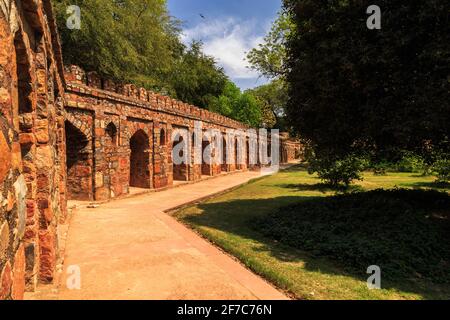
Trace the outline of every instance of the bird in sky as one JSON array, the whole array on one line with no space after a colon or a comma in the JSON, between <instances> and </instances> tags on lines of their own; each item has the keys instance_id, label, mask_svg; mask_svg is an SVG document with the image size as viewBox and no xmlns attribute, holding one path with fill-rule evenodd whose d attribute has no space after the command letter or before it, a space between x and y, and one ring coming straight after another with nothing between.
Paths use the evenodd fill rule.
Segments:
<instances>
[{"instance_id":1,"label":"bird in sky","mask_svg":"<svg viewBox=\"0 0 450 320\"><path fill-rule=\"evenodd\" d=\"M206 19L206 18L203 14L199 14L201 18Z\"/></svg>"}]
</instances>

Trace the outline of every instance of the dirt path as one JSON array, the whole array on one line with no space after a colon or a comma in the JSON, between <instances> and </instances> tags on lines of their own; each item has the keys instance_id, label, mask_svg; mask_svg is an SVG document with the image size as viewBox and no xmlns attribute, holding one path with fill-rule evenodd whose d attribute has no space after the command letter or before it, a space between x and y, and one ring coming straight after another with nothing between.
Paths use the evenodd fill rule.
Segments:
<instances>
[{"instance_id":1,"label":"dirt path","mask_svg":"<svg viewBox=\"0 0 450 320\"><path fill-rule=\"evenodd\" d=\"M168 215L164 211L172 208L244 183L261 174L253 172L246 172L221 177L164 191L111 202L94 209L78 209L72 219L66 244L65 259L61 284L57 295L58 299L286 299L288 298L273 287ZM81 273L81 290L69 290L66 285L67 271L68 266L79 266Z\"/></svg>"}]
</instances>

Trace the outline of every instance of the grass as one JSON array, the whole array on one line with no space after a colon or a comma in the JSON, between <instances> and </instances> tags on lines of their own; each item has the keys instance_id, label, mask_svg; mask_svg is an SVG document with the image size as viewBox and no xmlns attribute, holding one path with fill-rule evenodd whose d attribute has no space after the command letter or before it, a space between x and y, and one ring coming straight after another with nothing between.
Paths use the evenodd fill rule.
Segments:
<instances>
[{"instance_id":1,"label":"grass","mask_svg":"<svg viewBox=\"0 0 450 320\"><path fill-rule=\"evenodd\" d=\"M281 212L289 212L286 208L299 205L312 201L320 203L331 201L336 192L321 184L317 178L309 175L299 167L295 167L275 175L254 181L237 189L200 204L183 209L175 213L176 217L196 230L205 237L238 258L248 267L298 299L450 299L450 285L444 281L435 281L439 278L428 277L418 274L404 276L405 268L400 276L382 278L382 290L369 290L366 285L367 276L348 267L346 260L338 259L336 254L327 255L319 254L307 246L302 246L300 242L289 241L290 237L281 237L260 228L261 221ZM416 189L438 189L442 191L450 191L449 186L435 185L433 177L422 177L406 173L389 173L385 176L376 176L367 172L364 181L358 183L353 189L361 191L375 190L380 188L389 189L397 187ZM443 216L443 223L448 224L448 216ZM312 242L317 240L309 233Z\"/></svg>"}]
</instances>

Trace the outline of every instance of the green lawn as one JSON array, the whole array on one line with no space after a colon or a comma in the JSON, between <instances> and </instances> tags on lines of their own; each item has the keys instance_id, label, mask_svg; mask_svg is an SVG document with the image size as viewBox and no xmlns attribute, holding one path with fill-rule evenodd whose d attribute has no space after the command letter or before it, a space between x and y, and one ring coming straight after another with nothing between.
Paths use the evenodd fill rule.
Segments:
<instances>
[{"instance_id":1,"label":"green lawn","mask_svg":"<svg viewBox=\"0 0 450 320\"><path fill-rule=\"evenodd\" d=\"M295 167L272 176L253 181L232 191L200 204L183 209L173 214L180 220L187 224L214 243L238 258L248 267L298 299L450 299L450 288L449 283L433 281L416 274L407 279L382 280L382 290L368 290L366 284L367 275L349 271L342 262L331 257L315 255L312 251L288 245L289 241L281 240L283 237L264 236L256 226L256 221L263 219L285 207L308 200L320 201L321 197L331 197L337 193L323 186L317 178L309 175L301 167ZM370 190L382 188L388 189L397 187L408 188L436 188L442 191L450 191L448 187L434 185L432 177L423 177L406 173L390 173L386 176L375 176L371 173L366 173L364 181L358 183L356 189ZM444 215L442 219L447 226L449 217Z\"/></svg>"}]
</instances>

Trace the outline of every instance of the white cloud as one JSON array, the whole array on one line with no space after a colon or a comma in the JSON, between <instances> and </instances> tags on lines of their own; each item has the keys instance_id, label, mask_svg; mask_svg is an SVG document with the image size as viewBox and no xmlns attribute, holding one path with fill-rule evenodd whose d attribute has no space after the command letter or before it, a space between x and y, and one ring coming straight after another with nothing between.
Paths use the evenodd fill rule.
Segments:
<instances>
[{"instance_id":1,"label":"white cloud","mask_svg":"<svg viewBox=\"0 0 450 320\"><path fill-rule=\"evenodd\" d=\"M248 69L249 64L246 59L247 53L263 41L264 31L266 24L261 28L255 20L239 21L232 17L228 17L220 19L212 20L207 20L190 29L184 30L183 39L184 43L189 43L193 40L201 40L204 44L204 53L215 57L220 65L224 68L227 74L233 79L253 79L259 76L255 71ZM255 30L261 31L262 28L262 34L255 33Z\"/></svg>"}]
</instances>

